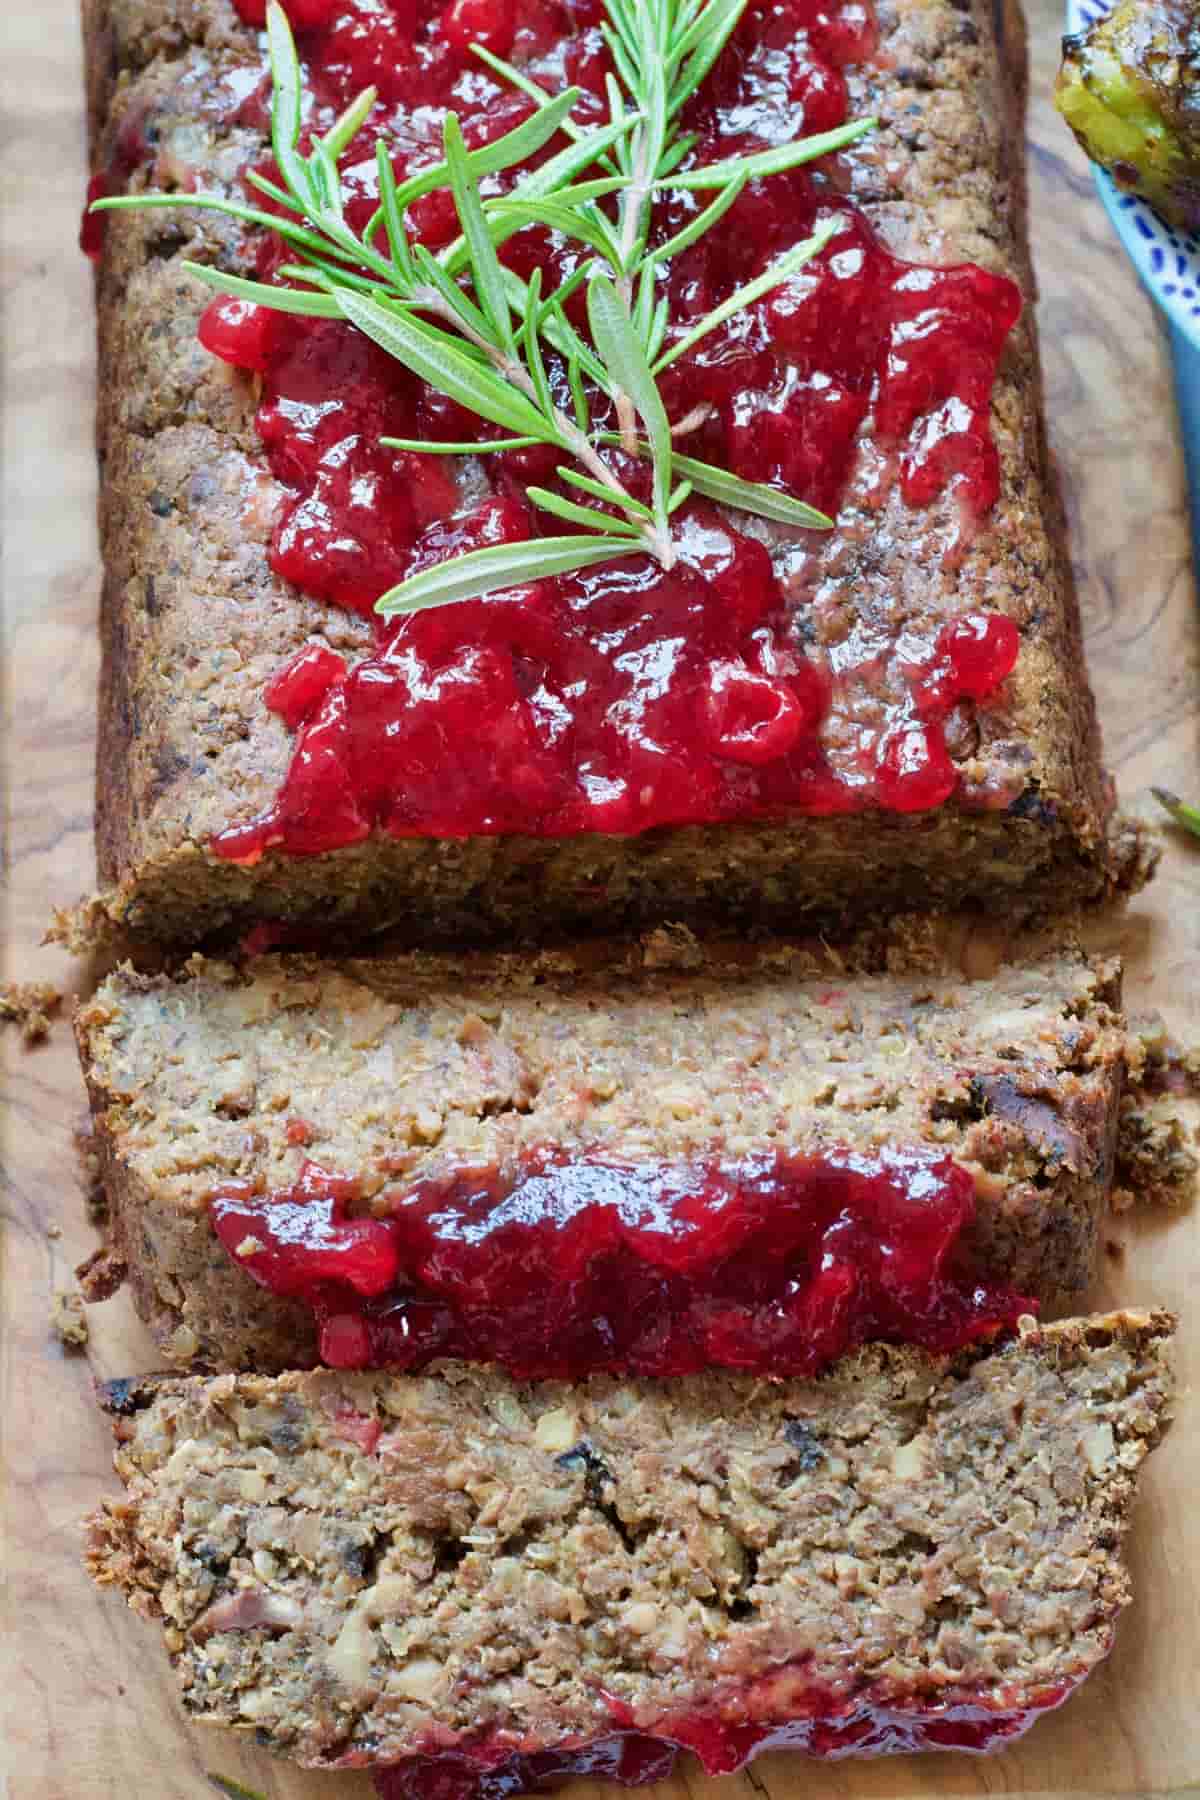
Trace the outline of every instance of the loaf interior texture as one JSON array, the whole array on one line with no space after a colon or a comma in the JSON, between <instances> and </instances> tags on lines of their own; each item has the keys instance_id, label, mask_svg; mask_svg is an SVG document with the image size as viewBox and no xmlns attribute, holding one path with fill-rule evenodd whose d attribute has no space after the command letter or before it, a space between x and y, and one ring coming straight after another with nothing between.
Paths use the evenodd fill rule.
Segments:
<instances>
[{"instance_id":1,"label":"loaf interior texture","mask_svg":"<svg viewBox=\"0 0 1200 1800\"><path fill-rule=\"evenodd\" d=\"M1126 1046L1117 967L1067 950L1011 962L969 981L942 947L892 972L872 973L827 950L783 943L745 950L660 931L637 948L598 943L534 957L479 952L460 958L414 953L333 963L300 956L259 958L242 968L197 958L178 980L117 970L78 1013L77 1027L115 1235L112 1255L129 1270L136 1302L168 1362L222 1368L284 1368L314 1360L309 1309L261 1289L221 1246L209 1223L209 1199L218 1183L249 1179L265 1192L294 1183L305 1160L362 1182L364 1205L384 1214L408 1185L471 1170L510 1176L528 1150L638 1164L917 1146L951 1156L974 1174L977 1199L970 1246L981 1270L1050 1305L1079 1303L1089 1283L1110 1182Z\"/></svg>"},{"instance_id":2,"label":"loaf interior texture","mask_svg":"<svg viewBox=\"0 0 1200 1800\"><path fill-rule=\"evenodd\" d=\"M1107 1653L1130 1587L1120 1556L1140 1463L1163 1429L1170 1393L1167 1315L1113 1315L1029 1329L1000 1349L942 1359L874 1346L811 1382L772 1383L712 1374L670 1383L511 1384L495 1372L448 1365L424 1377L301 1373L112 1383L118 1470L128 1492L91 1521L90 1568L162 1627L190 1713L253 1733L261 1744L312 1766L383 1762L497 1731L526 1751L611 1733L615 1702L633 1727L652 1733L698 1711L781 1723L815 1686L843 1700L1019 1707L1086 1676Z\"/></svg>"},{"instance_id":3,"label":"loaf interior texture","mask_svg":"<svg viewBox=\"0 0 1200 1800\"><path fill-rule=\"evenodd\" d=\"M253 247L241 228L207 212L110 215L99 277L101 514L106 568L97 821L103 895L79 916L93 933L112 927L184 946L270 918L357 931L387 925L418 942L619 928L670 919L781 924L963 902L1005 913L1105 895L1133 875L1139 843L1113 830L1057 503L1047 469L1031 304L1013 333L994 392L992 425L1002 469L1000 502L967 537L953 496L916 511L879 490L878 458L866 452L797 605L807 655L826 670L860 638L920 637L973 606L1006 613L1019 625L1023 645L1014 675L991 701L968 705L951 747L961 774L958 796L934 811L657 829L638 836L395 838L380 833L346 848L300 858L269 850L252 868L218 860L208 847L213 833L257 817L273 800L289 762L289 732L263 705L264 683L310 638L355 660L371 643L367 621L291 590L269 571L266 546L279 495L255 437L253 384L204 352L194 333L207 294L180 266L186 256L242 268ZM844 180L887 244L900 255L943 264L970 259L1033 292L1025 235L1019 108L1024 76L997 49L989 0L881 0L878 53L850 74L852 114L879 116L880 128L843 157ZM134 158L128 188L186 186L228 192L264 147L259 131L232 118L261 51L227 0L84 0L96 167ZM861 683L838 700L826 739L832 755L876 715L880 693Z\"/></svg>"}]
</instances>

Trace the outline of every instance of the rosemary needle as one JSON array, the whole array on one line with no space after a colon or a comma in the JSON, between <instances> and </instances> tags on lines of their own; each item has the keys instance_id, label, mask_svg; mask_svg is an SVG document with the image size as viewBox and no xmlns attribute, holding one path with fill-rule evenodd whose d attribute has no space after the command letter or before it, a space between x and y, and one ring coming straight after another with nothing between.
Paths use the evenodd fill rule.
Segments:
<instances>
[{"instance_id":1,"label":"rosemary needle","mask_svg":"<svg viewBox=\"0 0 1200 1800\"><path fill-rule=\"evenodd\" d=\"M207 1778L214 1788L232 1800L266 1800L265 1796L230 1778L208 1770Z\"/></svg>"},{"instance_id":2,"label":"rosemary needle","mask_svg":"<svg viewBox=\"0 0 1200 1800\"><path fill-rule=\"evenodd\" d=\"M1200 808L1186 803L1169 790L1152 786L1151 791L1158 802L1176 823L1200 838Z\"/></svg>"}]
</instances>

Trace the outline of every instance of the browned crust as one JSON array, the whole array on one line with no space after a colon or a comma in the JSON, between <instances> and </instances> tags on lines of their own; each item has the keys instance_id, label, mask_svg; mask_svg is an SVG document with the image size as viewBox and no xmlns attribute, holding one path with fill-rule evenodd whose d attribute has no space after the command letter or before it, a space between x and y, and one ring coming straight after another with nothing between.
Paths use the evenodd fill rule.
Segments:
<instances>
[{"instance_id":1,"label":"browned crust","mask_svg":"<svg viewBox=\"0 0 1200 1800\"><path fill-rule=\"evenodd\" d=\"M968 795L1009 792L1008 810L945 808L931 817L873 817L654 832L637 839L398 841L382 837L314 859L270 854L252 871L220 863L205 849L211 831L254 814L272 798L286 763L287 735L258 705L262 679L296 643L313 632L352 652L365 641L362 623L294 596L269 577L257 507L248 526L234 508L257 455L246 390L197 351L192 329L202 296L178 267L181 242L195 255L231 257L237 238L211 220L144 215L110 222L110 251L100 272L102 514L107 557L97 816L104 919L140 935L186 943L269 916L368 930L383 924L432 940L622 927L667 916L742 925L966 902L1007 912L1102 896L1136 874L1107 841L1109 810L1057 497L1046 468L1032 308L1016 331L995 393L994 422L1005 471L1002 504L952 579L931 573L941 516L886 513L857 548L854 529L829 552L850 563L846 589L865 618L986 604L1009 612L1023 627L1023 659L1001 703L979 709L979 746L964 766ZM1031 294L1021 173L1019 83L1003 70L986 0L890 0L879 9L889 71L869 67L855 80L854 107L879 112L884 126L848 164L855 192L895 248L934 259L967 257L1013 274ZM170 151L173 121L201 117L220 69L254 52L227 0L86 0L84 11L98 160L118 123L145 107ZM214 152L219 180L254 146L249 133ZM198 43L213 73L196 80Z\"/></svg>"},{"instance_id":2,"label":"browned crust","mask_svg":"<svg viewBox=\"0 0 1200 1800\"><path fill-rule=\"evenodd\" d=\"M617 1698L643 1730L698 1709L744 1722L748 1690L760 1716L779 1722L796 1706L796 1685L778 1677L802 1658L806 1680L848 1682L863 1699L951 1702L964 1693L1018 1708L1057 1683L1081 1680L1108 1652L1131 1586L1121 1559L1140 1464L1170 1419L1170 1315L1125 1312L1026 1331L1003 1347L942 1360L875 1345L814 1381L770 1384L715 1373L668 1383L517 1384L451 1363L423 1378L323 1373L121 1383L107 1394L127 1496L92 1517L86 1554L93 1577L163 1628L188 1711L312 1767L387 1762L468 1733L504 1730L524 1750L607 1734Z\"/></svg>"},{"instance_id":3,"label":"browned crust","mask_svg":"<svg viewBox=\"0 0 1200 1800\"><path fill-rule=\"evenodd\" d=\"M1079 1305L1093 1276L1100 1223L1108 1203L1126 1051L1118 967L1067 953L1028 956L975 983L919 933L909 974L894 951L890 974L854 972L854 954L781 943L756 949L700 944L686 934L657 934L640 949L600 944L541 957L412 955L337 963L296 956L259 958L242 972L195 958L183 980L117 971L77 1013L76 1027L111 1213L114 1256L128 1266L136 1304L168 1361L211 1367L283 1368L312 1362L315 1345L306 1308L271 1296L232 1263L209 1227L207 1198L231 1174L269 1188L288 1185L307 1156L381 1195L464 1168L507 1171L527 1148L667 1159L752 1154L771 1144L814 1155L834 1146L935 1146L975 1172L979 1206L971 1247L985 1270L1054 1309ZM293 1115L313 1130L300 1148L287 1135ZM869 967L879 948L865 939L857 948Z\"/></svg>"}]
</instances>

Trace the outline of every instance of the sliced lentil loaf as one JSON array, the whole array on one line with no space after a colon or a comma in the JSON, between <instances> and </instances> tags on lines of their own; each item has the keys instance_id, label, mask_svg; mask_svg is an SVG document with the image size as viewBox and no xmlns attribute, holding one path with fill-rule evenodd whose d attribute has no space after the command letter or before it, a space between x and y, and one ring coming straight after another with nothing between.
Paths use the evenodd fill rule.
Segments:
<instances>
[{"instance_id":1,"label":"sliced lentil loaf","mask_svg":"<svg viewBox=\"0 0 1200 1800\"><path fill-rule=\"evenodd\" d=\"M411 954L330 962L303 956L266 956L241 967L195 958L180 978L116 971L78 1012L77 1029L115 1237L106 1270L129 1273L137 1306L169 1363L272 1370L311 1363L316 1347L310 1307L260 1287L217 1240L210 1217L213 1193L229 1186L264 1197L295 1184L306 1162L359 1185L354 1214L388 1218L424 1184L448 1183L469 1172L508 1192L531 1153L549 1154L566 1172L599 1161L631 1170L687 1169L717 1158L740 1168L764 1156L946 1156L970 1173L975 1205L964 1248L979 1271L1053 1307L1080 1303L1090 1278L1111 1177L1126 1046L1117 965L1030 946L974 980L962 974L961 948L921 933L881 971L872 941L842 952L787 942L745 949L660 931L637 947L597 943L540 956Z\"/></svg>"},{"instance_id":2,"label":"sliced lentil loaf","mask_svg":"<svg viewBox=\"0 0 1200 1800\"><path fill-rule=\"evenodd\" d=\"M423 1377L325 1372L112 1383L106 1391L126 1494L92 1519L89 1567L161 1628L193 1718L253 1733L260 1744L312 1767L394 1764L439 1757L441 1768L509 1766L508 1759L610 1740L615 1728L697 1748L711 1769L730 1769L764 1741L820 1749L984 1746L1058 1703L1110 1652L1118 1617L1131 1598L1121 1556L1140 1464L1164 1430L1170 1395L1167 1315L1114 1314L1021 1331L1003 1346L935 1359L909 1349L870 1347L812 1382L710 1374L669 1382L515 1385L496 1371L445 1365ZM421 1786L429 1762L411 1764L413 1795L476 1790Z\"/></svg>"}]
</instances>

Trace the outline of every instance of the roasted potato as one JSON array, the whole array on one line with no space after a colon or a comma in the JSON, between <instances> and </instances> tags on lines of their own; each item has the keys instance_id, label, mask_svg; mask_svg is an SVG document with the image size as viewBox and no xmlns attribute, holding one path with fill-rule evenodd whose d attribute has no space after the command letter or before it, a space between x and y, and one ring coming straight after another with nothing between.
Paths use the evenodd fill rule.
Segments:
<instances>
[{"instance_id":1,"label":"roasted potato","mask_svg":"<svg viewBox=\"0 0 1200 1800\"><path fill-rule=\"evenodd\" d=\"M1173 227L1186 233L1200 230L1200 0L1122 0L1089 30L1063 39L1064 58L1056 88L1056 104L1090 158L1108 170L1121 187L1142 197Z\"/></svg>"}]
</instances>

